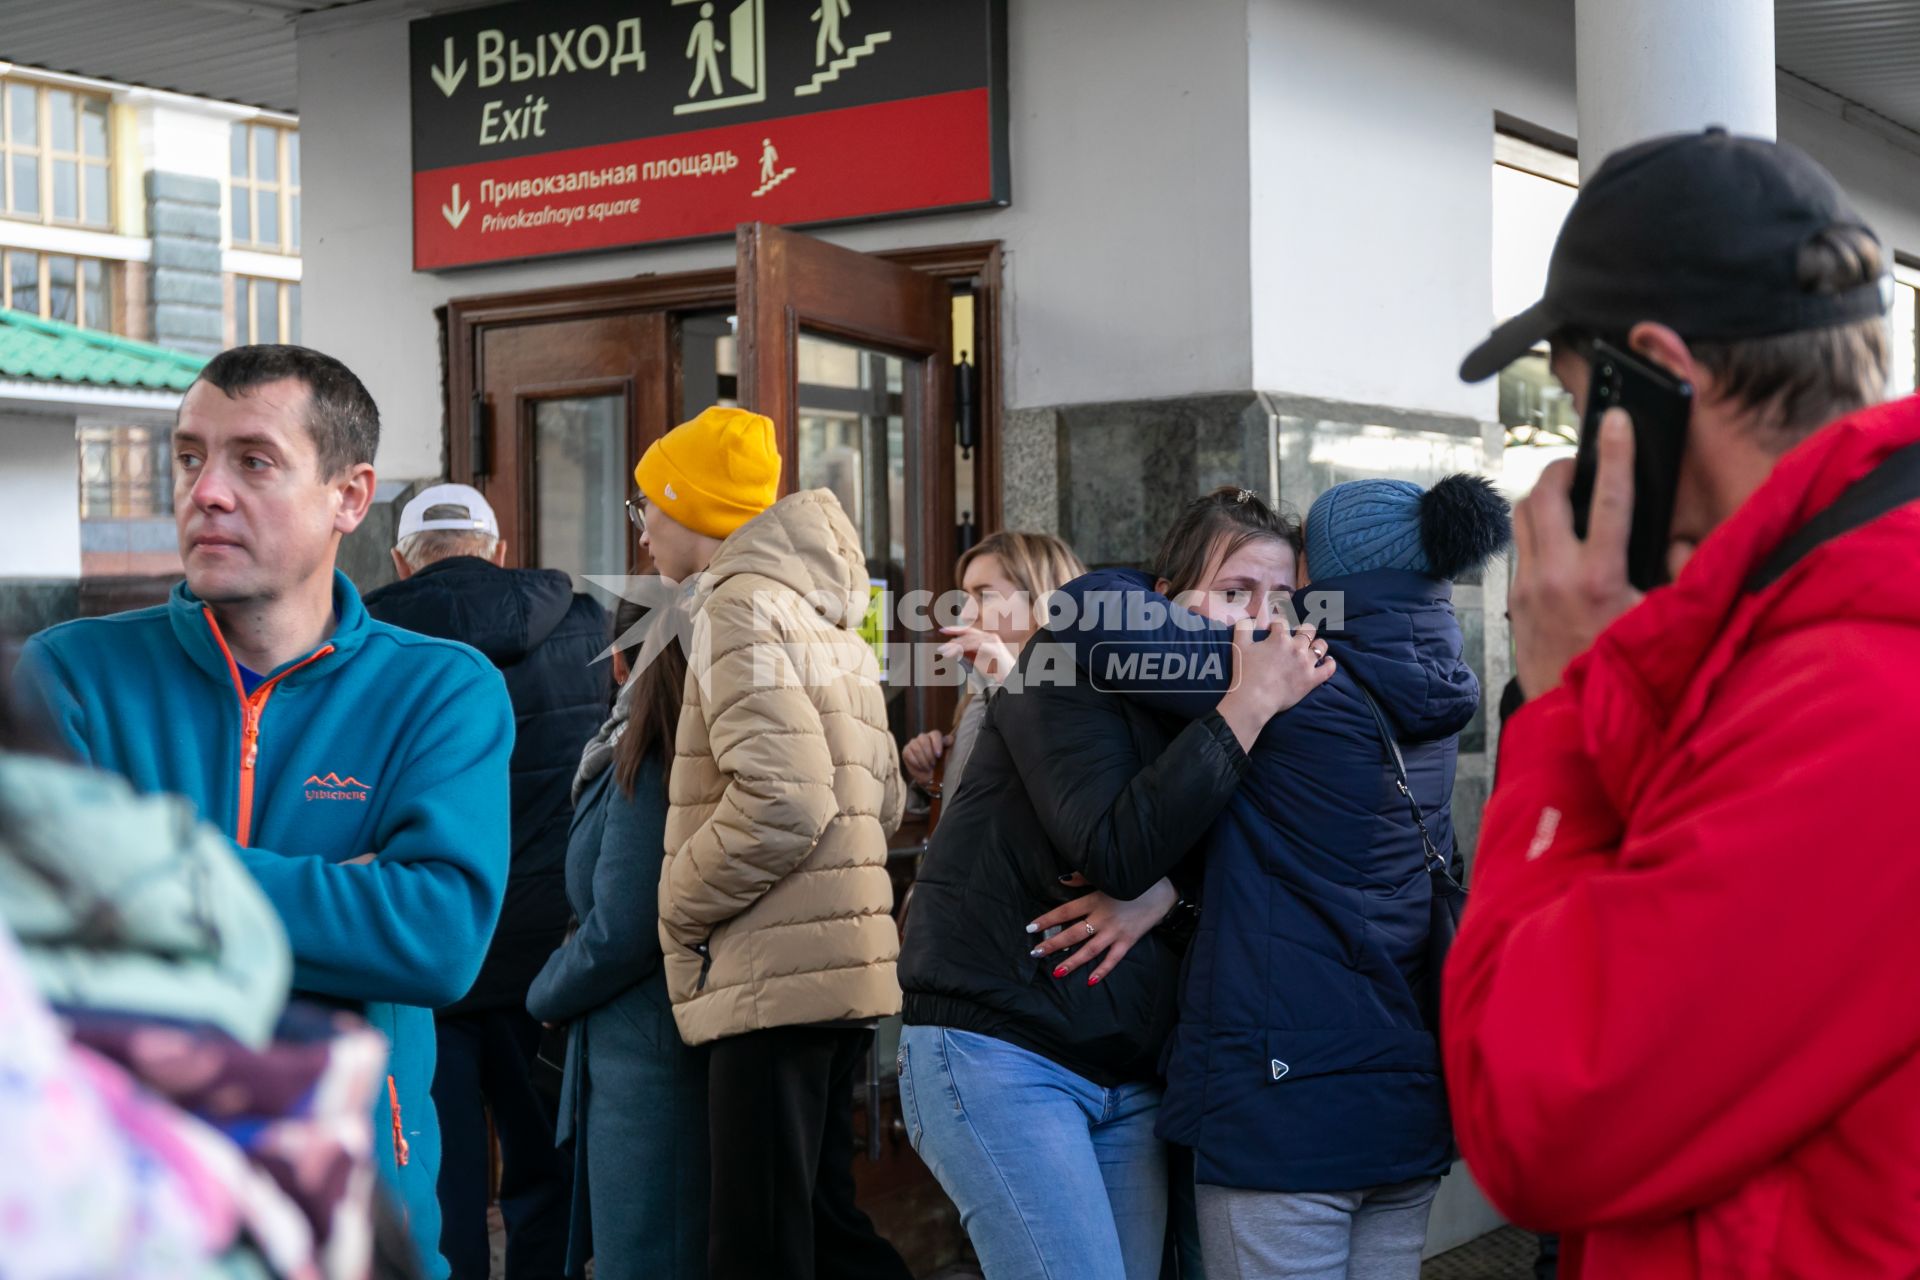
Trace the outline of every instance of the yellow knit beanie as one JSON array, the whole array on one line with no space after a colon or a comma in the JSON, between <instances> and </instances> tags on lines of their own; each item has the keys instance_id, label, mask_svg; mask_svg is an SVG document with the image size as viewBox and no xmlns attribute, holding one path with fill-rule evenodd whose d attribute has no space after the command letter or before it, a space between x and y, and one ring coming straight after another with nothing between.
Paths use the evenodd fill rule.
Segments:
<instances>
[{"instance_id":1,"label":"yellow knit beanie","mask_svg":"<svg viewBox=\"0 0 1920 1280\"><path fill-rule=\"evenodd\" d=\"M771 419L743 409L714 406L670 431L647 448L634 473L639 488L655 509L685 527L714 538L724 538L773 504L778 496L781 460Z\"/></svg>"}]
</instances>

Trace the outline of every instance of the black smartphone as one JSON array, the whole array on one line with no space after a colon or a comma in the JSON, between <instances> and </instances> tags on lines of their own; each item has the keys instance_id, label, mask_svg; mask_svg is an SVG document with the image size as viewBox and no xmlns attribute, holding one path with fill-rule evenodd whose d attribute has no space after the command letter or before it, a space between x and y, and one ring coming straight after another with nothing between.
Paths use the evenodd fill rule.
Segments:
<instances>
[{"instance_id":1,"label":"black smartphone","mask_svg":"<svg viewBox=\"0 0 1920 1280\"><path fill-rule=\"evenodd\" d=\"M1604 414L1613 407L1626 410L1632 421L1634 437L1634 500L1628 556L1627 578L1638 589L1646 592L1669 581L1667 556L1671 525L1693 402L1693 386L1602 340L1594 341L1590 359L1591 376L1577 454L1571 496L1576 536L1586 539L1598 461L1599 429Z\"/></svg>"}]
</instances>

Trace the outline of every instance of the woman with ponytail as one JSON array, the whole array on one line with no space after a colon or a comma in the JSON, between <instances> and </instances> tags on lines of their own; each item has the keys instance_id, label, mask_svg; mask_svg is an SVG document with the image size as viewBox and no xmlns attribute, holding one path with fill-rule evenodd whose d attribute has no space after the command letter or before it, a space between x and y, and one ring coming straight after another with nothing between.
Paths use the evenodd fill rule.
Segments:
<instances>
[{"instance_id":1,"label":"woman with ponytail","mask_svg":"<svg viewBox=\"0 0 1920 1280\"><path fill-rule=\"evenodd\" d=\"M615 650L614 673L621 689L611 717L584 753L574 786L575 808L564 875L576 924L530 987L528 1010L548 1025L569 1025L558 1137L574 1141L573 1211L567 1275L582 1276L591 1257L599 1280L703 1280L707 1273L709 1177L706 1050L684 1046L672 1018L657 931L657 889L663 857L669 770L688 662L677 638L636 669L640 645ZM624 600L614 618L616 644L641 621L641 608Z\"/></svg>"},{"instance_id":2,"label":"woman with ponytail","mask_svg":"<svg viewBox=\"0 0 1920 1280\"><path fill-rule=\"evenodd\" d=\"M1159 1135L1194 1151L1200 1231L1208 1276L1416 1280L1432 1196L1453 1158L1449 1120L1432 1015L1439 976L1432 963L1429 840L1436 857L1455 862L1451 807L1458 737L1481 701L1451 602L1451 580L1478 568L1509 541L1508 506L1482 478L1460 475L1425 489L1405 481L1369 480L1335 486L1316 501L1307 517L1296 615L1318 624L1338 667L1332 679L1265 725L1240 786L1206 837L1199 923L1183 977L1178 1024L1168 1050ZM1150 618L1154 610L1081 611L1080 663L1156 648L1185 655L1180 686L1089 667L1095 681L1159 711L1205 715L1227 689L1205 675L1232 644L1229 633L1177 615L1158 628L1100 628L1099 617ZM1111 570L1079 579L1062 593L1077 603L1100 591L1153 595L1146 575Z\"/></svg>"}]
</instances>

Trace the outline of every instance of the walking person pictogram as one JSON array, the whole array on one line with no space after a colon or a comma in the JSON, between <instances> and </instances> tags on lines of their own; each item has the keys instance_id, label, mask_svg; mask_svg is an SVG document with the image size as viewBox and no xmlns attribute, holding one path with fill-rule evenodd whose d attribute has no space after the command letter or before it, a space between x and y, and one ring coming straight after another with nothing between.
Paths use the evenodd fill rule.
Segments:
<instances>
[{"instance_id":1,"label":"walking person pictogram","mask_svg":"<svg viewBox=\"0 0 1920 1280\"><path fill-rule=\"evenodd\" d=\"M816 71L807 82L795 87L794 95L802 97L819 95L825 86L839 80L844 73L875 53L878 47L892 39L892 31L873 31L864 38L843 37L842 22L851 17L851 0L819 0L819 6L810 15L810 20L818 24L815 54ZM850 46L846 43L849 38L857 40Z\"/></svg>"},{"instance_id":2,"label":"walking person pictogram","mask_svg":"<svg viewBox=\"0 0 1920 1280\"><path fill-rule=\"evenodd\" d=\"M751 194L757 198L765 195L797 172L797 166L780 167L779 154L769 138L764 138L760 164L760 186Z\"/></svg>"},{"instance_id":3,"label":"walking person pictogram","mask_svg":"<svg viewBox=\"0 0 1920 1280\"><path fill-rule=\"evenodd\" d=\"M847 52L840 35L841 18L850 17L850 0L821 0L820 7L809 16L820 24L816 46L816 67L826 64L829 46L836 57Z\"/></svg>"},{"instance_id":4,"label":"walking person pictogram","mask_svg":"<svg viewBox=\"0 0 1920 1280\"><path fill-rule=\"evenodd\" d=\"M712 3L702 3L700 10L700 19L693 28L686 51L686 56L696 61L696 73L688 92L690 99L702 92L702 83L710 77L714 94L725 92L717 54L726 48L724 42L718 40L712 16L714 11Z\"/></svg>"}]
</instances>

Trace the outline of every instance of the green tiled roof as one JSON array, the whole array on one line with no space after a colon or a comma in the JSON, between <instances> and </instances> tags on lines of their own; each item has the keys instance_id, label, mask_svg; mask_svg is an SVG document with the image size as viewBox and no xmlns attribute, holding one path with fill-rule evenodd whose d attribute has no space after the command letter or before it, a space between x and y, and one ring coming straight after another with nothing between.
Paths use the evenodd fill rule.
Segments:
<instances>
[{"instance_id":1,"label":"green tiled roof","mask_svg":"<svg viewBox=\"0 0 1920 1280\"><path fill-rule=\"evenodd\" d=\"M37 317L20 311L0 309L0 377L43 381L95 387L183 391L190 386L208 358Z\"/></svg>"}]
</instances>

